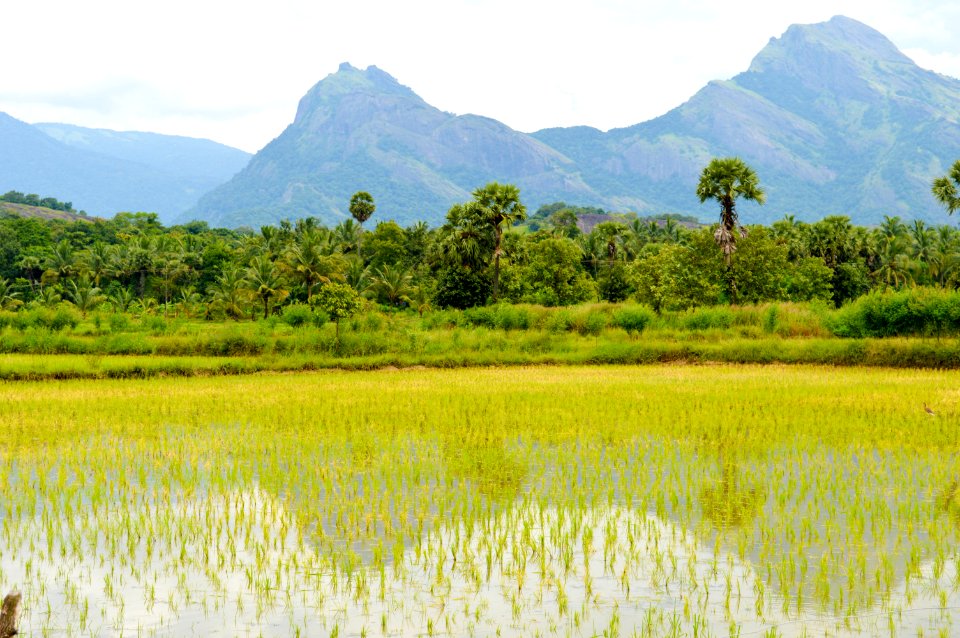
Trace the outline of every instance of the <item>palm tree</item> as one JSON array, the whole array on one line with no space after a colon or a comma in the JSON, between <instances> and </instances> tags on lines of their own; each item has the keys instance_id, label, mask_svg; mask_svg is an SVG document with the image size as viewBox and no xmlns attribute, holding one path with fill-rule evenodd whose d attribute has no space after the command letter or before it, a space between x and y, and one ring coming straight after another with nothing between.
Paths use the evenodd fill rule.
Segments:
<instances>
[{"instance_id":1,"label":"palm tree","mask_svg":"<svg viewBox=\"0 0 960 638\"><path fill-rule=\"evenodd\" d=\"M346 268L346 263L341 254L324 254L324 246L321 236L315 232L305 232L298 242L294 243L286 253L283 265L295 280L302 282L306 290L308 305L312 300L313 291L316 285L333 281L343 281L343 272Z\"/></svg>"},{"instance_id":2,"label":"palm tree","mask_svg":"<svg viewBox=\"0 0 960 638\"><path fill-rule=\"evenodd\" d=\"M952 166L948 174L934 180L932 186L932 192L937 201L946 207L948 214L951 214L960 208L960 195L958 195L958 188L960 188L960 160L957 160Z\"/></svg>"},{"instance_id":3,"label":"palm tree","mask_svg":"<svg viewBox=\"0 0 960 638\"><path fill-rule=\"evenodd\" d=\"M900 288L913 280L911 272L911 263L900 239L891 239L883 243L880 254L880 266L871 274L886 287Z\"/></svg>"},{"instance_id":4,"label":"palm tree","mask_svg":"<svg viewBox=\"0 0 960 638\"><path fill-rule=\"evenodd\" d=\"M177 300L177 317L182 310L184 314L187 318L192 317L196 305L201 302L202 298L200 294L196 292L192 285L186 286L180 289Z\"/></svg>"},{"instance_id":5,"label":"palm tree","mask_svg":"<svg viewBox=\"0 0 960 638\"><path fill-rule=\"evenodd\" d=\"M369 289L371 277L370 266L364 264L362 260L356 255L346 259L346 267L344 273L344 281L350 286L359 294L363 294Z\"/></svg>"},{"instance_id":6,"label":"palm tree","mask_svg":"<svg viewBox=\"0 0 960 638\"><path fill-rule=\"evenodd\" d=\"M155 271L156 265L154 261L157 252L155 242L147 235L140 234L135 236L127 243L121 245L119 260L123 273L130 278L136 277L138 298L142 300L145 296L147 277Z\"/></svg>"},{"instance_id":7,"label":"palm tree","mask_svg":"<svg viewBox=\"0 0 960 638\"><path fill-rule=\"evenodd\" d=\"M596 234L600 243L604 246L604 252L609 268L616 261L621 253L620 250L624 243L624 239L628 230L624 224L617 222L608 221L599 223L594 228L591 234Z\"/></svg>"},{"instance_id":8,"label":"palm tree","mask_svg":"<svg viewBox=\"0 0 960 638\"><path fill-rule=\"evenodd\" d=\"M46 266L47 272L52 274L54 280L58 280L69 277L76 273L76 260L71 243L67 240L61 240L50 249L46 262Z\"/></svg>"},{"instance_id":9,"label":"palm tree","mask_svg":"<svg viewBox=\"0 0 960 638\"><path fill-rule=\"evenodd\" d=\"M899 216L893 216L885 215L883 221L879 227L880 234L887 240L897 239L906 235L908 229Z\"/></svg>"},{"instance_id":10,"label":"palm tree","mask_svg":"<svg viewBox=\"0 0 960 638\"><path fill-rule=\"evenodd\" d=\"M730 258L736 247L735 231L739 229L739 233L742 237L746 233L739 224L735 201L739 198L763 204L765 200L765 192L760 186L757 174L738 157L731 158L715 158L702 170L696 193L702 204L709 199L715 199L721 207L719 228L715 231L715 239L724 254L726 263L730 265Z\"/></svg>"},{"instance_id":11,"label":"palm tree","mask_svg":"<svg viewBox=\"0 0 960 638\"><path fill-rule=\"evenodd\" d=\"M334 245L338 247L339 251L345 254L352 252L358 252L362 230L360 226L351 219L346 219L335 227L332 234L332 240Z\"/></svg>"},{"instance_id":12,"label":"palm tree","mask_svg":"<svg viewBox=\"0 0 960 638\"><path fill-rule=\"evenodd\" d=\"M383 266L375 270L372 279L370 288L378 297L386 300L390 306L398 307L402 302L412 303L409 295L413 294L412 277L407 270L400 267L384 264Z\"/></svg>"},{"instance_id":13,"label":"palm tree","mask_svg":"<svg viewBox=\"0 0 960 638\"><path fill-rule=\"evenodd\" d=\"M23 304L23 302L19 299L20 293L15 291L9 281L5 278L0 277L0 309L8 310L9 309L13 309Z\"/></svg>"},{"instance_id":14,"label":"palm tree","mask_svg":"<svg viewBox=\"0 0 960 638\"><path fill-rule=\"evenodd\" d=\"M94 285L100 288L103 278L110 276L113 273L115 260L114 252L111 246L99 240L93 243L87 251L84 257L83 269L88 275L92 277Z\"/></svg>"},{"instance_id":15,"label":"palm tree","mask_svg":"<svg viewBox=\"0 0 960 638\"><path fill-rule=\"evenodd\" d=\"M243 315L244 295L244 273L235 265L231 264L224 268L220 275L210 287L209 291L211 294L213 303L220 306L226 315L235 319Z\"/></svg>"},{"instance_id":16,"label":"palm tree","mask_svg":"<svg viewBox=\"0 0 960 638\"><path fill-rule=\"evenodd\" d=\"M679 243L681 239L681 227L673 217L667 217L662 228L663 243Z\"/></svg>"},{"instance_id":17,"label":"palm tree","mask_svg":"<svg viewBox=\"0 0 960 638\"><path fill-rule=\"evenodd\" d=\"M474 207L481 220L492 228L494 237L493 262L494 267L492 293L493 300L497 302L499 294L499 284L500 262L502 251L503 224L509 225L526 219L526 207L521 203L519 189L511 184L500 184L496 182L492 182L483 187L476 189L473 193L474 200L468 204Z\"/></svg>"},{"instance_id":18,"label":"palm tree","mask_svg":"<svg viewBox=\"0 0 960 638\"><path fill-rule=\"evenodd\" d=\"M933 269L931 265L931 259L934 253L935 241L935 234L933 229L926 226L922 220L914 220L913 224L910 226L909 233L912 240L912 257L916 262L925 278L922 283L926 284L933 280Z\"/></svg>"},{"instance_id":19,"label":"palm tree","mask_svg":"<svg viewBox=\"0 0 960 638\"><path fill-rule=\"evenodd\" d=\"M19 261L17 265L24 273L31 289L31 293L34 293L37 285L40 282L43 271L43 263L39 256L35 254L25 254Z\"/></svg>"},{"instance_id":20,"label":"palm tree","mask_svg":"<svg viewBox=\"0 0 960 638\"><path fill-rule=\"evenodd\" d=\"M474 271L484 270L486 264L486 256L493 245L487 228L482 225L477 217L471 214L472 209L466 204L455 204L447 213L448 222L439 231L434 250L436 260L449 266L459 266Z\"/></svg>"},{"instance_id":21,"label":"palm tree","mask_svg":"<svg viewBox=\"0 0 960 638\"><path fill-rule=\"evenodd\" d=\"M129 309L135 299L133 291L128 287L120 287L108 297L108 300L116 312L126 313Z\"/></svg>"},{"instance_id":22,"label":"palm tree","mask_svg":"<svg viewBox=\"0 0 960 638\"><path fill-rule=\"evenodd\" d=\"M253 296L263 302L263 318L266 319L269 315L270 303L282 300L290 293L285 289L282 275L275 263L263 256L256 256L251 262L245 273L245 281L248 289L252 292Z\"/></svg>"},{"instance_id":23,"label":"palm tree","mask_svg":"<svg viewBox=\"0 0 960 638\"><path fill-rule=\"evenodd\" d=\"M100 288L94 286L85 275L78 280L68 280L66 288L66 293L69 301L73 303L81 313L85 318L88 311L100 304L105 298L100 292Z\"/></svg>"},{"instance_id":24,"label":"palm tree","mask_svg":"<svg viewBox=\"0 0 960 638\"><path fill-rule=\"evenodd\" d=\"M41 304L47 307L53 307L60 303L62 299L57 286L44 286L39 289L37 296L37 300L39 300Z\"/></svg>"},{"instance_id":25,"label":"palm tree","mask_svg":"<svg viewBox=\"0 0 960 638\"><path fill-rule=\"evenodd\" d=\"M349 208L351 215L360 225L360 232L357 247L358 254L362 259L361 245L362 241L363 225L372 215L375 211L376 207L372 196L367 192L363 191L359 191L352 196L350 201Z\"/></svg>"}]
</instances>

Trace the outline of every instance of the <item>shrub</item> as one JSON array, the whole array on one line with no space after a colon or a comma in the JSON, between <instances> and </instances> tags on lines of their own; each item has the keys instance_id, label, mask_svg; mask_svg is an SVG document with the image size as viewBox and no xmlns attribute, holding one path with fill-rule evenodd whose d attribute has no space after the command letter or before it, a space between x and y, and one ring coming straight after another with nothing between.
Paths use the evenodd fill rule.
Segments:
<instances>
[{"instance_id":1,"label":"shrub","mask_svg":"<svg viewBox=\"0 0 960 638\"><path fill-rule=\"evenodd\" d=\"M495 308L484 306L471 307L464 310L462 315L467 325L478 326L489 328L495 328L497 321Z\"/></svg>"},{"instance_id":2,"label":"shrub","mask_svg":"<svg viewBox=\"0 0 960 638\"><path fill-rule=\"evenodd\" d=\"M728 307L704 307L692 311L683 317L682 324L685 329L692 330L723 329L731 327L734 322L734 314Z\"/></svg>"},{"instance_id":3,"label":"shrub","mask_svg":"<svg viewBox=\"0 0 960 638\"><path fill-rule=\"evenodd\" d=\"M828 326L835 335L843 337L877 337L955 334L960 330L960 293L935 289L918 288L899 291L874 292L842 307L828 320Z\"/></svg>"},{"instance_id":4,"label":"shrub","mask_svg":"<svg viewBox=\"0 0 960 638\"><path fill-rule=\"evenodd\" d=\"M552 332L564 332L569 330L573 327L574 320L572 312L564 309L554 312L549 315L544 323L544 328Z\"/></svg>"},{"instance_id":5,"label":"shrub","mask_svg":"<svg viewBox=\"0 0 960 638\"><path fill-rule=\"evenodd\" d=\"M312 323L313 319L313 311L309 306L302 304L293 304L285 308L280 319L289 326L296 328Z\"/></svg>"},{"instance_id":6,"label":"shrub","mask_svg":"<svg viewBox=\"0 0 960 638\"><path fill-rule=\"evenodd\" d=\"M59 306L48 319L48 326L51 330L58 331L62 330L67 327L74 328L79 324L81 318L78 312L66 306Z\"/></svg>"},{"instance_id":7,"label":"shrub","mask_svg":"<svg viewBox=\"0 0 960 638\"><path fill-rule=\"evenodd\" d=\"M653 320L655 316L652 310L645 306L626 306L615 311L613 315L613 325L622 328L630 335L643 332L650 324Z\"/></svg>"}]
</instances>

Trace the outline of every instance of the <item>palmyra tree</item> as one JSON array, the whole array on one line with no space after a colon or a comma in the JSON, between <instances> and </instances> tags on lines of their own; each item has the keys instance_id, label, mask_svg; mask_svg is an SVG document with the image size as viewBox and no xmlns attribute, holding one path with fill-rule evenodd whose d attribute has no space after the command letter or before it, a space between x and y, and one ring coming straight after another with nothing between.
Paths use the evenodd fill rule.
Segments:
<instances>
[{"instance_id":1,"label":"palmyra tree","mask_svg":"<svg viewBox=\"0 0 960 638\"><path fill-rule=\"evenodd\" d=\"M703 169L696 191L701 203L709 199L715 199L721 205L720 224L714 235L717 243L723 252L728 266L732 254L736 249L736 234L744 236L745 232L739 223L736 208L736 202L738 198L755 201L759 204L763 204L765 200L765 192L760 186L756 173L739 158L715 158Z\"/></svg>"}]
</instances>

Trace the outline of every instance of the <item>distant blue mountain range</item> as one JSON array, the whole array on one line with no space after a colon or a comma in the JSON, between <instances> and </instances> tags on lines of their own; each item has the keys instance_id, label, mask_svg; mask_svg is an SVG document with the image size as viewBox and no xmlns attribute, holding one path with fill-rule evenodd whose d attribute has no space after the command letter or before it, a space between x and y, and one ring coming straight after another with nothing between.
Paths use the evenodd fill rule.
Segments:
<instances>
[{"instance_id":1,"label":"distant blue mountain range","mask_svg":"<svg viewBox=\"0 0 960 638\"><path fill-rule=\"evenodd\" d=\"M12 190L49 196L72 203L77 210L84 210L91 215L110 216L119 211L138 211L157 212L163 221L170 222L196 203L201 195L229 179L249 161L250 154L212 141L183 137L136 132L120 132L58 124L28 124L0 112L0 193Z\"/></svg>"}]
</instances>

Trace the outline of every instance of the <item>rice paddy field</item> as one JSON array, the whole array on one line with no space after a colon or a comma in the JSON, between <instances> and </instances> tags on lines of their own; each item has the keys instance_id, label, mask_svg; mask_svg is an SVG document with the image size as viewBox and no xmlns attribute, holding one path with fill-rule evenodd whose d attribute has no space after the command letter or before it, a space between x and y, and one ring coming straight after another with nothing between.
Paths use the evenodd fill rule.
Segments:
<instances>
[{"instance_id":1,"label":"rice paddy field","mask_svg":"<svg viewBox=\"0 0 960 638\"><path fill-rule=\"evenodd\" d=\"M0 589L23 592L22 634L32 636L944 636L960 634L960 418L960 371L800 366L662 365L533 367L269 373L221 377L20 381L0 382Z\"/></svg>"}]
</instances>

